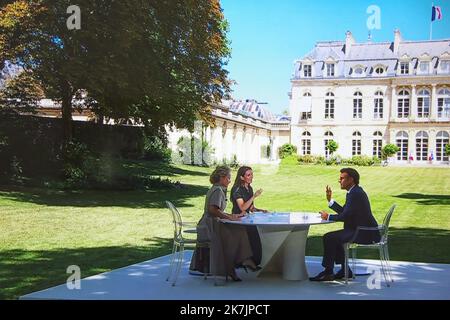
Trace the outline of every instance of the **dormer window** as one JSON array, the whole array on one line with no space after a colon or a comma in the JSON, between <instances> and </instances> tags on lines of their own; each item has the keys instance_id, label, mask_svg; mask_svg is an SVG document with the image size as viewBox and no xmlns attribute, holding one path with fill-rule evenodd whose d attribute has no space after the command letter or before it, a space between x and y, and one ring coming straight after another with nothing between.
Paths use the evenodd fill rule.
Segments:
<instances>
[{"instance_id":1,"label":"dormer window","mask_svg":"<svg viewBox=\"0 0 450 320\"><path fill-rule=\"evenodd\" d=\"M422 74L428 74L429 72L429 68L430 62L428 61L421 61L419 64L419 73Z\"/></svg>"},{"instance_id":2,"label":"dormer window","mask_svg":"<svg viewBox=\"0 0 450 320\"><path fill-rule=\"evenodd\" d=\"M304 71L304 76L305 78L309 78L312 77L312 65L304 65L303 69Z\"/></svg>"},{"instance_id":3,"label":"dormer window","mask_svg":"<svg viewBox=\"0 0 450 320\"><path fill-rule=\"evenodd\" d=\"M440 63L440 71L443 73L450 73L450 60L441 60Z\"/></svg>"},{"instance_id":4,"label":"dormer window","mask_svg":"<svg viewBox=\"0 0 450 320\"><path fill-rule=\"evenodd\" d=\"M374 71L375 73L375 75L380 76L384 74L385 73L385 69L383 67L379 66L377 67L376 67Z\"/></svg>"},{"instance_id":5,"label":"dormer window","mask_svg":"<svg viewBox=\"0 0 450 320\"><path fill-rule=\"evenodd\" d=\"M409 73L409 62L405 61L407 62L401 62L400 65L400 74L403 75L408 75Z\"/></svg>"},{"instance_id":6,"label":"dormer window","mask_svg":"<svg viewBox=\"0 0 450 320\"><path fill-rule=\"evenodd\" d=\"M356 76L360 76L362 75L364 71L362 67L356 67L354 70L354 72Z\"/></svg>"},{"instance_id":7,"label":"dormer window","mask_svg":"<svg viewBox=\"0 0 450 320\"><path fill-rule=\"evenodd\" d=\"M327 77L334 77L335 75L335 64L333 63L327 63L326 66L327 73Z\"/></svg>"}]
</instances>

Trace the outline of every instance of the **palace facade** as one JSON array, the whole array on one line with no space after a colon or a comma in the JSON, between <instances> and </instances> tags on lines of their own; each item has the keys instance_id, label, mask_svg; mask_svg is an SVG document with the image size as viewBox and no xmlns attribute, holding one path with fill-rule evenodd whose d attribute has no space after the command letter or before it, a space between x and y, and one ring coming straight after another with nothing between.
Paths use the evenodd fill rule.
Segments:
<instances>
[{"instance_id":1,"label":"palace facade","mask_svg":"<svg viewBox=\"0 0 450 320\"><path fill-rule=\"evenodd\" d=\"M294 75L291 81L292 88L290 93L291 131L291 140L298 148L299 154L307 154L329 156L325 147L331 139L340 144L336 154L348 158L356 155L381 156L381 149L385 144L392 143L400 147L400 151L395 158L398 163L425 163L429 162L438 163L448 162L448 158L444 153L445 145L449 143L450 129L450 40L422 41L403 41L399 30L395 30L393 42L371 43L357 43L350 32L347 32L345 41L318 42L313 50L295 63Z\"/></svg>"}]
</instances>

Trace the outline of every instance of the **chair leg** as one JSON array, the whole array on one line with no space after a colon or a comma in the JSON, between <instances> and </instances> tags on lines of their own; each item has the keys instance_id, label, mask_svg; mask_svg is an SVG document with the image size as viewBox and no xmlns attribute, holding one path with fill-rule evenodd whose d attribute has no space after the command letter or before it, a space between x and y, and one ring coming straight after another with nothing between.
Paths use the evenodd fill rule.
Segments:
<instances>
[{"instance_id":1,"label":"chair leg","mask_svg":"<svg viewBox=\"0 0 450 320\"><path fill-rule=\"evenodd\" d=\"M176 250L176 246L175 241L173 244L172 253L171 255L169 269L166 281L170 281L169 280L172 274L173 265L174 261L175 252Z\"/></svg>"},{"instance_id":2,"label":"chair leg","mask_svg":"<svg viewBox=\"0 0 450 320\"><path fill-rule=\"evenodd\" d=\"M347 286L348 282L348 268L349 250L349 246L348 244L344 244L344 248L345 256L344 265L345 271L344 269L345 283Z\"/></svg>"},{"instance_id":3,"label":"chair leg","mask_svg":"<svg viewBox=\"0 0 450 320\"><path fill-rule=\"evenodd\" d=\"M353 277L351 278L355 279L356 273L356 250L357 250L356 248L352 248L352 261Z\"/></svg>"},{"instance_id":4,"label":"chair leg","mask_svg":"<svg viewBox=\"0 0 450 320\"><path fill-rule=\"evenodd\" d=\"M384 246L383 247L385 256L388 272L391 282L395 282L394 281L392 274L392 269L390 263L390 259L389 255L388 246L386 245Z\"/></svg>"},{"instance_id":5,"label":"chair leg","mask_svg":"<svg viewBox=\"0 0 450 320\"><path fill-rule=\"evenodd\" d=\"M382 247L380 245L379 249L380 257L380 262L382 270L383 275L385 280L385 282L388 288L390 286L389 281L387 279L387 273L384 263L385 265L384 256L384 251Z\"/></svg>"},{"instance_id":6,"label":"chair leg","mask_svg":"<svg viewBox=\"0 0 450 320\"><path fill-rule=\"evenodd\" d=\"M180 249L178 252L177 266L175 272L176 272L175 275L174 280L172 284L172 286L175 286L177 280L181 267L183 261L184 247L182 244L178 247L180 247Z\"/></svg>"}]
</instances>

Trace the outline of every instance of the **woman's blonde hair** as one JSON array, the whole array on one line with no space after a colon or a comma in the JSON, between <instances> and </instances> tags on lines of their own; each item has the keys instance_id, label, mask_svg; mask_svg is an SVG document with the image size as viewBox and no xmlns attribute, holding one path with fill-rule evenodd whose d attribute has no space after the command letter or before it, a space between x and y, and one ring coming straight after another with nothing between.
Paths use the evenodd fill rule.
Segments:
<instances>
[{"instance_id":1,"label":"woman's blonde hair","mask_svg":"<svg viewBox=\"0 0 450 320\"><path fill-rule=\"evenodd\" d=\"M219 166L211 173L210 178L210 182L211 184L215 184L219 182L221 177L228 176L231 172L230 168L226 166Z\"/></svg>"}]
</instances>

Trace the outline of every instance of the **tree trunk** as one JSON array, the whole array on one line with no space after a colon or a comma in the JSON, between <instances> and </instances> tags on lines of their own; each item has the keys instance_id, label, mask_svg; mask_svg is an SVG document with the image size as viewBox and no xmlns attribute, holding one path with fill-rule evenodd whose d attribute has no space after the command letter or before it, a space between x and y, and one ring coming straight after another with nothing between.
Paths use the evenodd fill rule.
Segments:
<instances>
[{"instance_id":1,"label":"tree trunk","mask_svg":"<svg viewBox=\"0 0 450 320\"><path fill-rule=\"evenodd\" d=\"M69 84L66 84L64 90L62 101L62 114L63 136L63 150L66 150L67 145L71 141L73 136L72 133L72 91Z\"/></svg>"}]
</instances>

